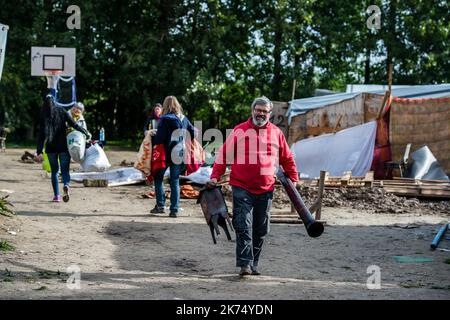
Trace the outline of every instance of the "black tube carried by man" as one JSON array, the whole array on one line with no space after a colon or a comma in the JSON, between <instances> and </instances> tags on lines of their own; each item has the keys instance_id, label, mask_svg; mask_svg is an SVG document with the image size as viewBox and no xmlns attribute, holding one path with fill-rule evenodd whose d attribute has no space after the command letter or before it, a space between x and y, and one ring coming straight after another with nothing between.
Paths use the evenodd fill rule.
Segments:
<instances>
[{"instance_id":1,"label":"black tube carried by man","mask_svg":"<svg viewBox=\"0 0 450 320\"><path fill-rule=\"evenodd\" d=\"M295 186L290 179L284 172L281 167L279 167L276 174L278 178L285 190L291 202L299 215L305 226L308 234L311 237L319 237L323 233L324 229L323 224L315 220L308 209L305 205L300 195Z\"/></svg>"}]
</instances>

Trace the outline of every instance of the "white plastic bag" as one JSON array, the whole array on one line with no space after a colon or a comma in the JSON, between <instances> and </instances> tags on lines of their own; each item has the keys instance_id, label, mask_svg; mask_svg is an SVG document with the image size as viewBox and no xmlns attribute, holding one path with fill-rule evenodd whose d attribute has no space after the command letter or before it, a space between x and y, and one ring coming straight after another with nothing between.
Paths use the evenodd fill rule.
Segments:
<instances>
[{"instance_id":1,"label":"white plastic bag","mask_svg":"<svg viewBox=\"0 0 450 320\"><path fill-rule=\"evenodd\" d=\"M78 131L74 130L67 135L67 140L68 150L71 157L74 161L79 163L84 160L83 159L85 154L85 148L86 140L84 134Z\"/></svg>"},{"instance_id":2,"label":"white plastic bag","mask_svg":"<svg viewBox=\"0 0 450 320\"><path fill-rule=\"evenodd\" d=\"M86 150L84 159L81 164L81 167L84 172L99 171L104 171L111 167L111 166L104 151L98 144L94 144Z\"/></svg>"}]
</instances>

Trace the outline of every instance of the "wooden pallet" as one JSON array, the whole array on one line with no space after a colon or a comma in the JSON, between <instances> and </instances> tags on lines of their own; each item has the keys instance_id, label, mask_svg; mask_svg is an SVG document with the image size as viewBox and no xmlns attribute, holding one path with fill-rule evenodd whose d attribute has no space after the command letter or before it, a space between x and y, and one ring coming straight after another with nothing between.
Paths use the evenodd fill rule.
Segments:
<instances>
[{"instance_id":1,"label":"wooden pallet","mask_svg":"<svg viewBox=\"0 0 450 320\"><path fill-rule=\"evenodd\" d=\"M374 178L374 172L370 171L364 176L352 176L351 170L347 172L345 172L343 176L330 176L327 171L325 175L324 186L327 190L328 189L344 187L369 187L369 188L373 186ZM319 187L319 179L300 179L299 185L307 186L312 187Z\"/></svg>"},{"instance_id":2,"label":"wooden pallet","mask_svg":"<svg viewBox=\"0 0 450 320\"><path fill-rule=\"evenodd\" d=\"M406 178L398 178L393 180L382 180L374 182L374 186L381 187L385 192L403 196L420 197L439 198L446 199L450 199L450 182L441 180L418 180Z\"/></svg>"}]
</instances>

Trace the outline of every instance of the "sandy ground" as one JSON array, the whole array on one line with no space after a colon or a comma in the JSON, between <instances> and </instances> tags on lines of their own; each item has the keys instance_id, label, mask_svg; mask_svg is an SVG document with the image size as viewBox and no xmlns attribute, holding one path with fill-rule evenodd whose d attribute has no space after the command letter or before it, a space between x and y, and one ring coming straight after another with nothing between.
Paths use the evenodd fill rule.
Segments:
<instances>
[{"instance_id":1,"label":"sandy ground","mask_svg":"<svg viewBox=\"0 0 450 320\"><path fill-rule=\"evenodd\" d=\"M145 185L103 188L84 188L82 184L73 183L70 203L51 203L51 183L39 164L29 164L18 162L24 149L8 149L6 153L0 153L0 189L14 191L10 197L18 214L13 218L0 217L0 240L6 240L15 247L14 251L0 251L0 299L297 299L450 299L450 275L449 252L430 251L429 246L441 223L448 220L450 215L436 215L430 212L415 212L407 214L374 214L347 208L324 208L322 214L327 223L324 234L319 238L309 238L303 225L272 224L260 264L262 275L239 279L235 265L235 243L227 241L222 233L214 246L199 206L192 200L182 200L183 214L178 219L150 215L149 211L156 201L138 197L150 188ZM135 152L110 151L106 154L116 168L122 160L135 161ZM367 286L368 277L375 275L367 270L372 264L380 268L381 288L369 290ZM393 256L427 257L431 262L398 263ZM80 289L68 287L68 277L76 278L76 267L80 270ZM450 241L444 240L439 247L450 248ZM7 231L17 232L15 236Z\"/></svg>"}]
</instances>

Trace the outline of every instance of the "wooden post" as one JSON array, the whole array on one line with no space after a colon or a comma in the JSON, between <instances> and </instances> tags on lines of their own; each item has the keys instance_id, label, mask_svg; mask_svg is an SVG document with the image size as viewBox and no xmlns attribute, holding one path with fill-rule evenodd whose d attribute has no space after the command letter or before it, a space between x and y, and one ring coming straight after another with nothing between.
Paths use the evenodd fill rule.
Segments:
<instances>
[{"instance_id":1,"label":"wooden post","mask_svg":"<svg viewBox=\"0 0 450 320\"><path fill-rule=\"evenodd\" d=\"M391 64L393 63L389 64L388 75L388 87L389 93L391 93L392 79L393 68L393 64Z\"/></svg>"},{"instance_id":2,"label":"wooden post","mask_svg":"<svg viewBox=\"0 0 450 320\"><path fill-rule=\"evenodd\" d=\"M384 108L387 102L390 97L390 91L386 91L381 105L379 111L378 110L377 120L381 118L383 114Z\"/></svg>"},{"instance_id":3,"label":"wooden post","mask_svg":"<svg viewBox=\"0 0 450 320\"><path fill-rule=\"evenodd\" d=\"M319 189L318 192L318 203L317 210L315 214L315 220L320 220L321 218L321 210L323 194L325 179L326 175L326 171L322 171L324 170L320 171Z\"/></svg>"},{"instance_id":4,"label":"wooden post","mask_svg":"<svg viewBox=\"0 0 450 320\"><path fill-rule=\"evenodd\" d=\"M374 179L374 171L368 171L365 176L363 182L364 180L364 186L366 187L370 187L370 189L373 185Z\"/></svg>"},{"instance_id":5,"label":"wooden post","mask_svg":"<svg viewBox=\"0 0 450 320\"><path fill-rule=\"evenodd\" d=\"M296 79L293 80L292 96L291 100L294 100L295 99L296 83Z\"/></svg>"},{"instance_id":6,"label":"wooden post","mask_svg":"<svg viewBox=\"0 0 450 320\"><path fill-rule=\"evenodd\" d=\"M345 186L349 185L349 182L351 178L352 174L352 172L350 171L345 171L343 176L341 178L340 183L341 181L341 186Z\"/></svg>"}]
</instances>

